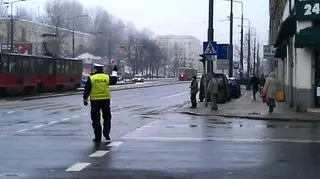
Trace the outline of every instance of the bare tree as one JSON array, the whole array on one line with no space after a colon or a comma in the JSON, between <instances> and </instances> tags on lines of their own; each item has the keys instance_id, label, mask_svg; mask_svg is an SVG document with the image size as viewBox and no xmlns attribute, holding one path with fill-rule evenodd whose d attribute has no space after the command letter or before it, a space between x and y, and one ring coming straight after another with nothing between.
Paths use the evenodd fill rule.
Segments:
<instances>
[{"instance_id":1,"label":"bare tree","mask_svg":"<svg viewBox=\"0 0 320 179\"><path fill-rule=\"evenodd\" d=\"M184 58L185 54L183 48L177 43L175 43L172 50L173 54L173 60L171 66L172 71L174 76L177 76L178 75L178 71L181 66L186 66Z\"/></svg>"},{"instance_id":2,"label":"bare tree","mask_svg":"<svg viewBox=\"0 0 320 179\"><path fill-rule=\"evenodd\" d=\"M0 17L8 18L8 11L9 5L4 4L5 0L0 0L0 5L1 3L0 8Z\"/></svg>"},{"instance_id":3,"label":"bare tree","mask_svg":"<svg viewBox=\"0 0 320 179\"><path fill-rule=\"evenodd\" d=\"M28 20L30 21L34 21L36 17L35 17L31 11L26 8L22 6L17 6L16 9L16 17L22 19Z\"/></svg>"}]
</instances>

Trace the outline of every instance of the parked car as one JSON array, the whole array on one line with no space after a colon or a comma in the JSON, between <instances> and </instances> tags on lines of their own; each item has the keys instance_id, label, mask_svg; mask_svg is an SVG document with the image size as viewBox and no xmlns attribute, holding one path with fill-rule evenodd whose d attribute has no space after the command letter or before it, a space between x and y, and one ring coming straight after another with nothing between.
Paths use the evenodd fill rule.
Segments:
<instances>
[{"instance_id":1,"label":"parked car","mask_svg":"<svg viewBox=\"0 0 320 179\"><path fill-rule=\"evenodd\" d=\"M137 75L133 77L135 78L132 79L133 82L144 82L144 80L143 76Z\"/></svg>"},{"instance_id":2,"label":"parked car","mask_svg":"<svg viewBox=\"0 0 320 179\"><path fill-rule=\"evenodd\" d=\"M230 93L231 97L234 98L239 98L241 95L241 89L239 81L238 81L234 78L228 78Z\"/></svg>"},{"instance_id":3,"label":"parked car","mask_svg":"<svg viewBox=\"0 0 320 179\"><path fill-rule=\"evenodd\" d=\"M218 73L216 73L218 79L219 87L219 96L218 103L224 103L231 100L230 90L229 85L228 79L227 79L226 75ZM205 86L205 82L208 76L206 73L205 75L203 75L200 81L200 89L199 98L201 102L203 102L205 97L205 92L204 90ZM210 99L207 100L210 101Z\"/></svg>"}]
</instances>

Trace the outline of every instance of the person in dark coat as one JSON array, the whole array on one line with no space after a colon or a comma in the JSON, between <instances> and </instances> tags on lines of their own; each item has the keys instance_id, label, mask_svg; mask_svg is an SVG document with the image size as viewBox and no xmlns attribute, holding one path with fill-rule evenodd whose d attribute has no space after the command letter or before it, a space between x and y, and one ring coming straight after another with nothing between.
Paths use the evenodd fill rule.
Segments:
<instances>
[{"instance_id":1,"label":"person in dark coat","mask_svg":"<svg viewBox=\"0 0 320 179\"><path fill-rule=\"evenodd\" d=\"M197 76L193 76L193 79L190 86L190 92L191 108L197 108L197 105L196 96L199 90L198 85Z\"/></svg>"},{"instance_id":2,"label":"person in dark coat","mask_svg":"<svg viewBox=\"0 0 320 179\"><path fill-rule=\"evenodd\" d=\"M256 100L256 93L258 92L260 83L258 76L257 78L255 74L251 77L250 82L250 84L252 88L253 94L253 99Z\"/></svg>"},{"instance_id":3,"label":"person in dark coat","mask_svg":"<svg viewBox=\"0 0 320 179\"><path fill-rule=\"evenodd\" d=\"M260 80L260 96L262 94L264 86L265 86L266 80L263 74L262 73Z\"/></svg>"}]
</instances>

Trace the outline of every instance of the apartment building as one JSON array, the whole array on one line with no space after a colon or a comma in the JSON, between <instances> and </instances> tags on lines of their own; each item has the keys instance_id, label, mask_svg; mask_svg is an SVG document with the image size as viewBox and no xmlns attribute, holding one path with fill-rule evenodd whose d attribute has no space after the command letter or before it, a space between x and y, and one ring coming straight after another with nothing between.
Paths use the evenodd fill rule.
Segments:
<instances>
[{"instance_id":1,"label":"apartment building","mask_svg":"<svg viewBox=\"0 0 320 179\"><path fill-rule=\"evenodd\" d=\"M14 40L14 44L28 44L31 49L29 54L38 55L44 54L43 42L46 42L48 50L53 53L58 50L55 48L59 48L59 55L66 57L71 57L72 51L72 46L73 34L72 30L62 28L58 28L59 37L60 39L58 47L55 37L49 38L43 37L43 34L55 34L57 30L56 26L51 26L46 24L20 19L14 19L14 34L13 38ZM78 55L87 51L85 50L93 48L94 42L94 36L90 34L83 33L75 31L74 35L75 45L75 54ZM10 47L11 39L10 23L10 19L0 19L0 43L3 44L2 47ZM3 50L7 49L1 48Z\"/></svg>"},{"instance_id":2,"label":"apartment building","mask_svg":"<svg viewBox=\"0 0 320 179\"><path fill-rule=\"evenodd\" d=\"M169 59L169 60L172 64L176 59L178 57L180 61L180 66L184 66L190 68L197 68L199 72L201 72L203 68L201 63L199 61L200 57L198 56L201 54L202 50L202 44L200 40L195 37L191 36L179 35L165 35L163 36L159 36L157 39L159 45L167 51Z\"/></svg>"},{"instance_id":3,"label":"apartment building","mask_svg":"<svg viewBox=\"0 0 320 179\"><path fill-rule=\"evenodd\" d=\"M290 106L294 107L299 111L304 111L313 110L320 107L320 12L319 1L313 0L298 1L292 0L270 0L270 22L269 43L276 48L274 63L274 69L277 73L277 77L282 83L286 97L286 101Z\"/></svg>"}]
</instances>

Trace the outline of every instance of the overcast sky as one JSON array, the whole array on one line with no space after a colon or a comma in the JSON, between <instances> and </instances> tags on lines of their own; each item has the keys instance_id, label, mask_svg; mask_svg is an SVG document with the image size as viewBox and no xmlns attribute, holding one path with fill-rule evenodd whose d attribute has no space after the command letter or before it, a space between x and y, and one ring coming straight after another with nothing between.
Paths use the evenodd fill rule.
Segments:
<instances>
[{"instance_id":1,"label":"overcast sky","mask_svg":"<svg viewBox=\"0 0 320 179\"><path fill-rule=\"evenodd\" d=\"M192 35L198 38L202 41L205 41L207 37L208 6L209 0L79 0L87 6L96 5L104 7L108 12L126 21L130 21L134 23L138 29L147 28L153 31L157 35L165 35L169 34L180 35ZM251 25L256 28L259 39L262 44L266 44L268 39L268 32L269 20L268 8L269 10L268 0L242 0L244 4L244 17L251 19ZM229 21L220 21L230 16L230 2L225 0L214 0L215 4L214 20L215 36L215 40L221 43L225 43L229 42ZM235 20L234 29L234 44L239 44L240 38L240 20ZM241 4L234 2L234 17L241 17ZM37 2L43 2L46 0L30 0ZM244 25L248 25L247 20Z\"/></svg>"}]
</instances>

